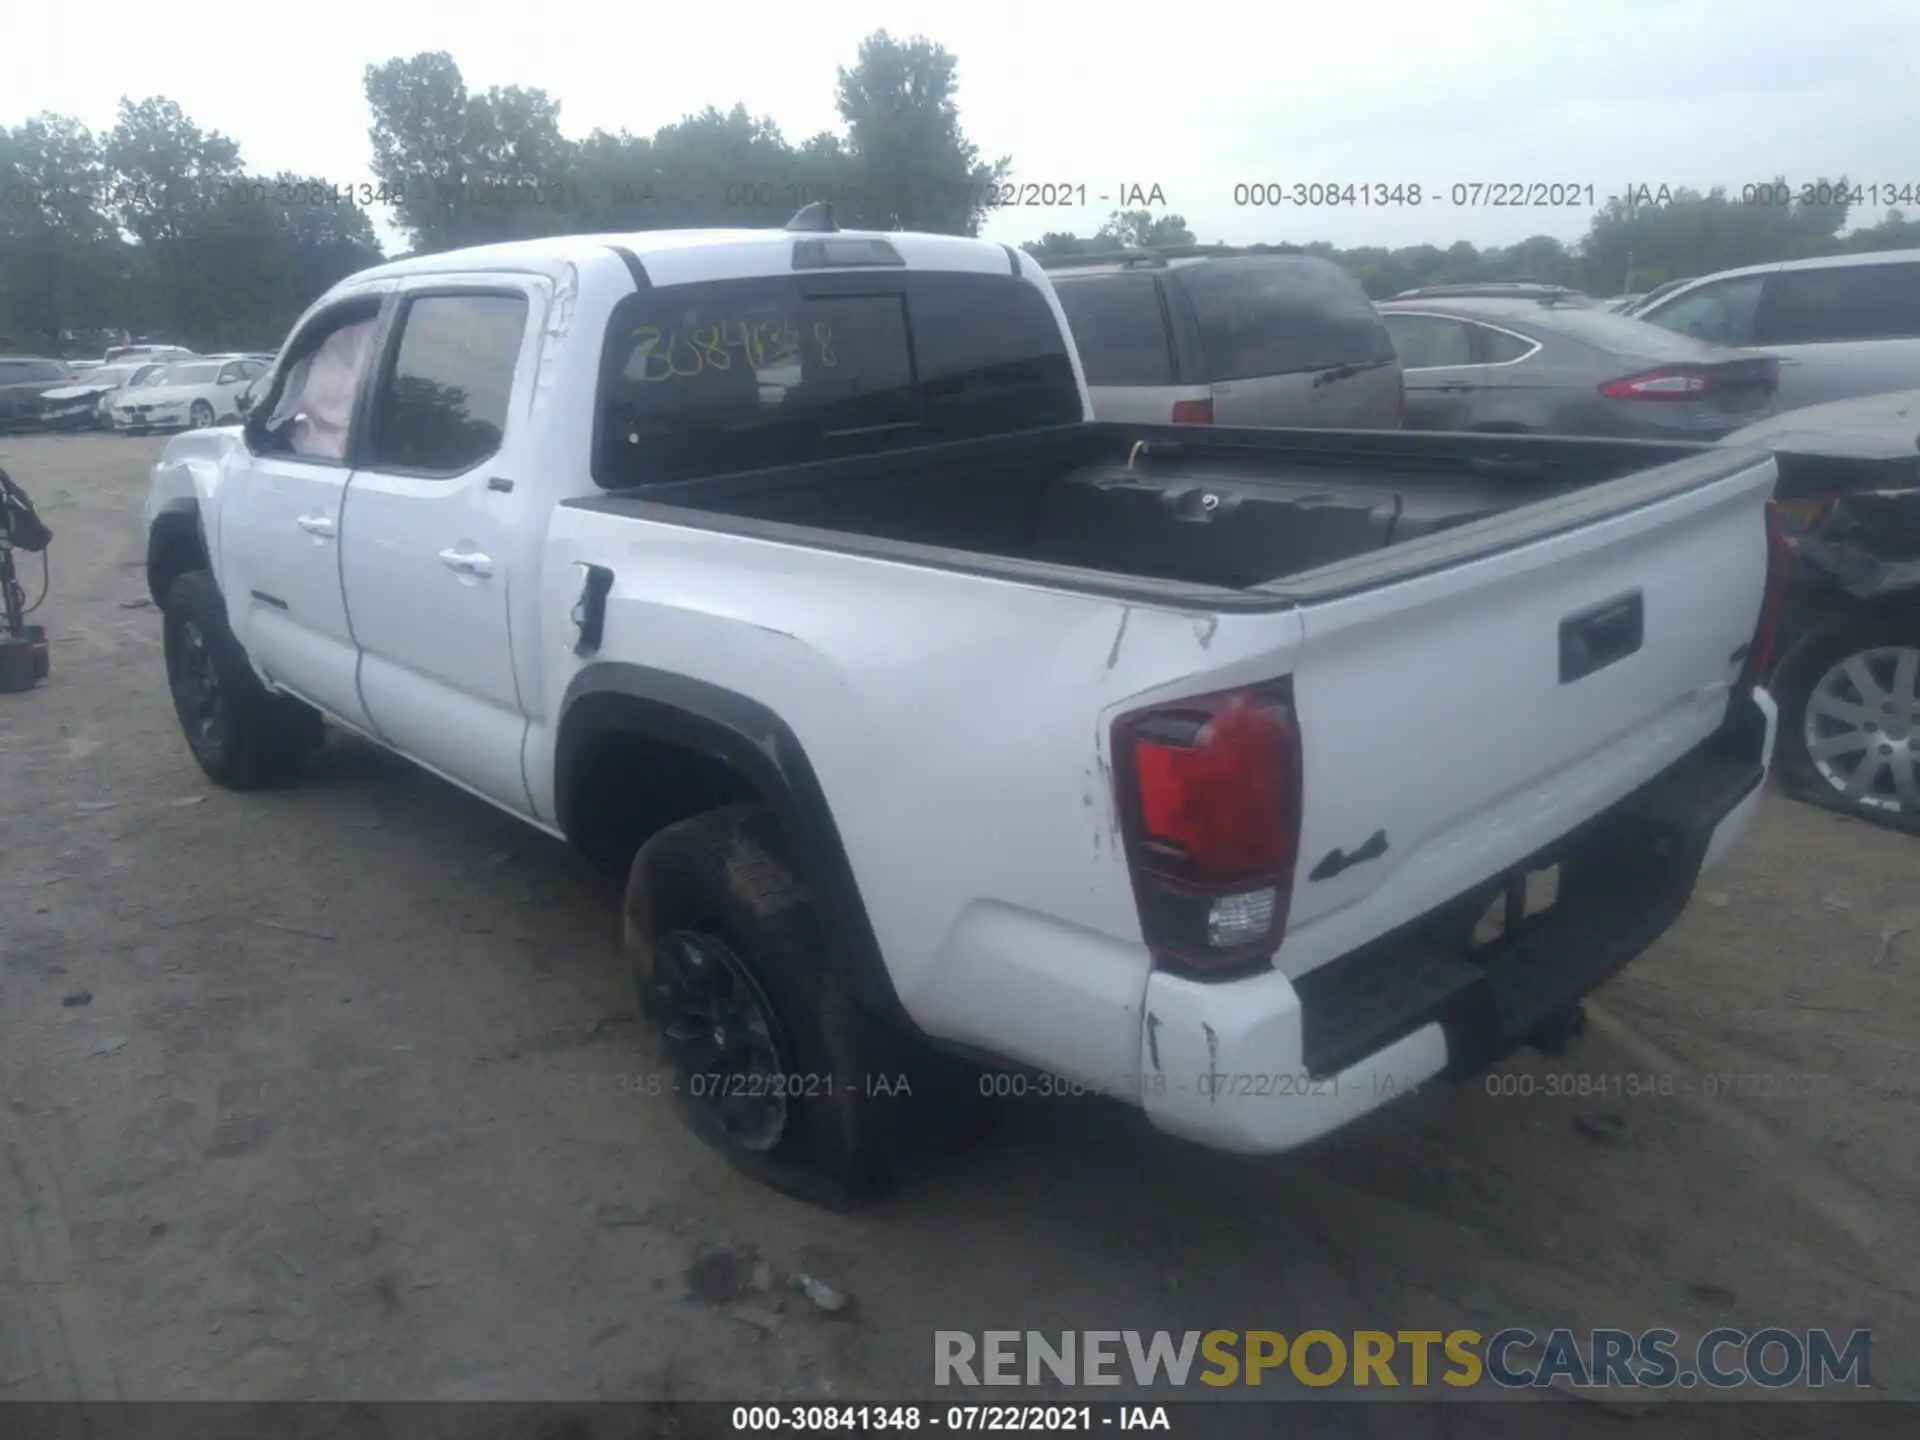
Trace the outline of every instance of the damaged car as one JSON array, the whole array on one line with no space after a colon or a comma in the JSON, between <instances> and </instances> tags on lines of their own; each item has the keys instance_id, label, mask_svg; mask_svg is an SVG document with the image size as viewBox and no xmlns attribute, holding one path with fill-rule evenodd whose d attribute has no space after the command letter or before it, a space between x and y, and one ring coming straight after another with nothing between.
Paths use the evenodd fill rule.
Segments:
<instances>
[{"instance_id":1,"label":"damaged car","mask_svg":"<svg viewBox=\"0 0 1920 1440\"><path fill-rule=\"evenodd\" d=\"M161 363L136 361L96 367L77 377L70 383L42 393L40 422L48 429L67 432L110 428L108 408L116 397L157 377L166 367Z\"/></svg>"},{"instance_id":2,"label":"damaged car","mask_svg":"<svg viewBox=\"0 0 1920 1440\"><path fill-rule=\"evenodd\" d=\"M1908 390L1799 409L1732 433L1722 444L1771 450L1780 473L1775 496L1787 576L1777 663L1769 683L1781 709L1777 772L1789 795L1911 833L1920 833L1920 390Z\"/></svg>"}]
</instances>

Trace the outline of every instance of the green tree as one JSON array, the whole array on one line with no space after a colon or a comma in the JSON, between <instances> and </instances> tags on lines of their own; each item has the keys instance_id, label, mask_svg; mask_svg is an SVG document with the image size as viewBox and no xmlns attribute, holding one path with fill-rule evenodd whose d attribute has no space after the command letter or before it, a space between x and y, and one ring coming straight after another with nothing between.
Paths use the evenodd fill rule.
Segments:
<instances>
[{"instance_id":1,"label":"green tree","mask_svg":"<svg viewBox=\"0 0 1920 1440\"><path fill-rule=\"evenodd\" d=\"M567 228L567 190L576 148L560 133L558 103L541 91L515 86L472 95L450 53L425 52L368 66L362 78L373 120L369 130L373 173L383 193L392 196L395 218L419 253Z\"/></svg>"},{"instance_id":2,"label":"green tree","mask_svg":"<svg viewBox=\"0 0 1920 1440\"><path fill-rule=\"evenodd\" d=\"M900 42L881 29L862 42L854 66L838 70L837 107L847 127L852 181L859 194L850 218L864 227L882 229L908 228L964 235L977 235L995 186L1011 171L1010 157L983 164L977 147L964 136L957 109L956 59L940 46L922 37Z\"/></svg>"},{"instance_id":3,"label":"green tree","mask_svg":"<svg viewBox=\"0 0 1920 1440\"><path fill-rule=\"evenodd\" d=\"M1590 288L1602 293L1647 289L1667 280L1753 264L1833 253L1848 217L1845 179L1817 182L1811 199L1838 196L1832 203L1802 204L1802 195L1778 178L1742 186L1738 195L1719 187L1705 193L1683 188L1668 191L1641 190L1613 199L1594 216L1581 249L1581 267Z\"/></svg>"},{"instance_id":4,"label":"green tree","mask_svg":"<svg viewBox=\"0 0 1920 1440\"><path fill-rule=\"evenodd\" d=\"M1149 210L1112 211L1096 233L1096 238L1126 248L1176 247L1193 245L1196 239L1182 216L1171 214L1155 217Z\"/></svg>"},{"instance_id":5,"label":"green tree","mask_svg":"<svg viewBox=\"0 0 1920 1440\"><path fill-rule=\"evenodd\" d=\"M1092 241L1069 232L1047 232L1037 241L1025 242L1022 248L1044 261L1053 260L1063 260L1086 253L1096 248Z\"/></svg>"},{"instance_id":6,"label":"green tree","mask_svg":"<svg viewBox=\"0 0 1920 1440\"><path fill-rule=\"evenodd\" d=\"M95 138L75 119L50 114L35 117L12 129L0 129L0 248L0 331L9 346L57 354L68 348L62 332L108 325L123 271L115 228L103 208L104 172Z\"/></svg>"},{"instance_id":7,"label":"green tree","mask_svg":"<svg viewBox=\"0 0 1920 1440\"><path fill-rule=\"evenodd\" d=\"M161 245L180 236L204 211L222 203L231 184L241 178L239 145L218 131L202 131L173 100L155 96L137 102L121 100L118 122L102 143L101 158L107 173L109 213L122 231L146 245Z\"/></svg>"}]
</instances>

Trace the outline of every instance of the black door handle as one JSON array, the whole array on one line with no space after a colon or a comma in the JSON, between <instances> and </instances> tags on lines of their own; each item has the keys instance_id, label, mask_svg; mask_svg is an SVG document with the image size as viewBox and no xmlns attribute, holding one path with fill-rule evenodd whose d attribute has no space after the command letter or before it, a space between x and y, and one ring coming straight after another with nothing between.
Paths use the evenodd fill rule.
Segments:
<instances>
[{"instance_id":1,"label":"black door handle","mask_svg":"<svg viewBox=\"0 0 1920 1440\"><path fill-rule=\"evenodd\" d=\"M1637 652L1644 640L1644 605L1642 592L1635 590L1562 620L1559 632L1559 683L1567 685Z\"/></svg>"}]
</instances>

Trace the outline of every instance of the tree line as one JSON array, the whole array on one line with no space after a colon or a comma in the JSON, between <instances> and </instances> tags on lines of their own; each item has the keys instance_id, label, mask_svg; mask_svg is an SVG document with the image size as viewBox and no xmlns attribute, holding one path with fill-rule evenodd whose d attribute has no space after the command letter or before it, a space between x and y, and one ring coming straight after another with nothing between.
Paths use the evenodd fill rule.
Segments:
<instances>
[{"instance_id":1,"label":"tree line","mask_svg":"<svg viewBox=\"0 0 1920 1440\"><path fill-rule=\"evenodd\" d=\"M560 103L542 90L516 86L470 89L450 54L435 51L369 65L361 78L371 117L369 181L357 184L248 167L237 140L201 126L168 98L123 99L113 128L97 135L71 116L41 115L0 131L0 349L85 356L122 331L205 350L273 348L300 311L327 286L383 257L372 208L384 205L414 253L554 233L781 224L809 200L830 200L843 226L976 234L1013 167L1011 157L983 158L960 124L955 57L935 43L875 32L836 75L840 127L795 142L743 104L684 117L649 134L600 130L575 140L560 131ZM1508 247L1354 247L1282 242L1250 248L1321 255L1347 268L1377 297L1425 284L1526 277L1609 294L1730 266L1842 251L1920 246L1920 226L1890 209L1878 224L1846 231L1857 201L1843 180L1803 197L1687 191L1609 203L1573 245L1542 234ZM1187 246L1197 238L1181 216L1117 210L1093 236L1051 232L1025 248L1048 260L1127 246Z\"/></svg>"}]
</instances>

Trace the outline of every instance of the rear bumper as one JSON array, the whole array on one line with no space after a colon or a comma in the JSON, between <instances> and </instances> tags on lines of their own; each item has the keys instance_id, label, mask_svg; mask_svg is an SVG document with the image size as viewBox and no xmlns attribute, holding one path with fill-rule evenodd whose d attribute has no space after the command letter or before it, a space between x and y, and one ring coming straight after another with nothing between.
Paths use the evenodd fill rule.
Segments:
<instances>
[{"instance_id":1,"label":"rear bumper","mask_svg":"<svg viewBox=\"0 0 1920 1440\"><path fill-rule=\"evenodd\" d=\"M1500 942L1470 955L1451 935L1464 915L1468 928L1501 887L1468 895L1445 917L1431 917L1292 981L1276 970L1246 980L1207 984L1156 971L1148 980L1141 1045L1142 1104L1156 1127L1222 1149L1252 1153L1279 1152L1312 1140L1437 1077L1459 1079L1478 1073L1517 1049L1546 1022L1583 998L1652 944L1683 911L1698 876L1720 861L1747 827L1758 805L1773 751L1778 711L1767 692L1755 691L1714 737L1608 812L1521 867L1519 873L1559 865L1560 900Z\"/></svg>"}]
</instances>

